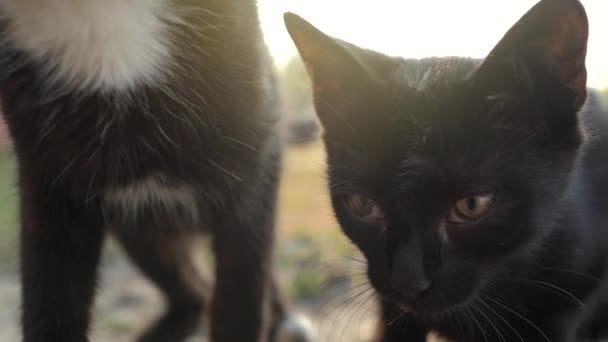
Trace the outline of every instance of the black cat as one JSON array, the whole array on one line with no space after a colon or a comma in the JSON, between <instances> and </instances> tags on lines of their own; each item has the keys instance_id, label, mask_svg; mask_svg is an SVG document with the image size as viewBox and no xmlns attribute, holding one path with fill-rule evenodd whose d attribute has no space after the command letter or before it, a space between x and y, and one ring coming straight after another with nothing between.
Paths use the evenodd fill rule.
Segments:
<instances>
[{"instance_id":1,"label":"black cat","mask_svg":"<svg viewBox=\"0 0 608 342\"><path fill-rule=\"evenodd\" d=\"M287 312L271 277L276 192L281 158L280 117L271 60L264 44L254 0L156 1L92 0L70 1L9 0L0 2L0 91L4 113L16 149L21 207L21 276L23 288L23 341L28 342L85 342L87 335L100 253L105 233L110 231L122 244L132 259L166 296L168 311L141 337L139 341L180 342L195 331L207 305L212 317L210 333L215 342L258 341L269 335L298 337L297 324L287 324ZM211 231L216 262L214 292L211 296L211 283L197 274L190 255L192 233Z\"/></svg>"},{"instance_id":2,"label":"black cat","mask_svg":"<svg viewBox=\"0 0 608 342\"><path fill-rule=\"evenodd\" d=\"M365 50L324 34L296 15L285 14L286 25L311 75L316 109L324 130L332 204L343 231L364 254L368 262L368 276L380 299L382 316L377 341L423 341L431 330L456 341L573 341L581 320L591 313L605 277L608 233L606 208L608 176L607 113L601 111L595 96L587 96L585 63L588 23L583 6L576 0L542 0L514 25L484 60L457 58L400 59ZM599 323L590 325L585 333L596 334Z\"/></svg>"}]
</instances>

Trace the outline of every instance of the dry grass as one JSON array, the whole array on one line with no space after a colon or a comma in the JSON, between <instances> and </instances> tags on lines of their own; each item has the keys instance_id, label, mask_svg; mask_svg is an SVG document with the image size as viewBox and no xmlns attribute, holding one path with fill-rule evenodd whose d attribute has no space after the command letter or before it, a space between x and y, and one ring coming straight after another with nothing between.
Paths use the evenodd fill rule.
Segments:
<instances>
[{"instance_id":1,"label":"dry grass","mask_svg":"<svg viewBox=\"0 0 608 342\"><path fill-rule=\"evenodd\" d=\"M342 233L334 218L330 204L324 173L325 167L323 147L319 141L307 145L295 146L288 149L285 159L282 182L279 199L277 261L283 284L294 300L314 300L325 284L333 279L348 276L348 258L354 251L350 243Z\"/></svg>"},{"instance_id":2,"label":"dry grass","mask_svg":"<svg viewBox=\"0 0 608 342\"><path fill-rule=\"evenodd\" d=\"M324 179L325 159L322 144L318 141L307 145L295 146L288 149L285 158L283 175L279 198L279 211L278 226L281 234L290 234L304 227L314 232L323 234L329 229L338 229L330 207L325 178Z\"/></svg>"}]
</instances>

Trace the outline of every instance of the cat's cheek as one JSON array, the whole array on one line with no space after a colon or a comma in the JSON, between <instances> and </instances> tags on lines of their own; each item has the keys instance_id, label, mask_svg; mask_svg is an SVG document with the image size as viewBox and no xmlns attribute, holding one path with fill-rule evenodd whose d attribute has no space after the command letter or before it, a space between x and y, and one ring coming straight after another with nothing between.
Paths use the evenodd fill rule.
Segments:
<instances>
[{"instance_id":1,"label":"cat's cheek","mask_svg":"<svg viewBox=\"0 0 608 342\"><path fill-rule=\"evenodd\" d=\"M368 266L367 276L370 283L376 291L380 294L384 294L389 293L391 289L388 276L388 270L383 263L379 263L368 260L368 263L370 263L370 266Z\"/></svg>"},{"instance_id":2,"label":"cat's cheek","mask_svg":"<svg viewBox=\"0 0 608 342\"><path fill-rule=\"evenodd\" d=\"M378 293L382 294L390 291L388 260L388 256L386 251L387 241L387 230L385 224L379 221L374 221L366 222L352 217L337 198L333 198L334 211L341 229L365 257L367 264L367 276L371 284Z\"/></svg>"},{"instance_id":3,"label":"cat's cheek","mask_svg":"<svg viewBox=\"0 0 608 342\"><path fill-rule=\"evenodd\" d=\"M489 261L498 259L503 256L508 255L517 250L528 241L533 238L533 231L529 228L527 224L517 223L489 222L482 226L472 227L464 229L459 227L455 229L448 227L447 238L451 248L455 250L458 254L468 259Z\"/></svg>"},{"instance_id":4,"label":"cat's cheek","mask_svg":"<svg viewBox=\"0 0 608 342\"><path fill-rule=\"evenodd\" d=\"M365 257L367 264L367 276L371 284L377 291L381 293L390 291L389 273L389 269L388 267L389 263L384 243L377 241L371 244L371 240L367 240L365 244L359 244L357 245Z\"/></svg>"}]
</instances>

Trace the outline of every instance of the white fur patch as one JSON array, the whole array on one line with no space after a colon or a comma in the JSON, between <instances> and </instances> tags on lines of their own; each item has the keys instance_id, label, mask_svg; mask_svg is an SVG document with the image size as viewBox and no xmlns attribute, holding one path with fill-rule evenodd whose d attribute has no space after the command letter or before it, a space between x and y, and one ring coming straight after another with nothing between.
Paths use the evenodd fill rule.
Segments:
<instances>
[{"instance_id":1,"label":"white fur patch","mask_svg":"<svg viewBox=\"0 0 608 342\"><path fill-rule=\"evenodd\" d=\"M122 212L122 217L137 218L143 209L148 208L164 213L175 214L182 213L186 213L193 222L198 222L198 208L195 190L187 186L175 186L167 184L162 177L156 176L149 176L141 180L131 184L123 188L111 189L106 192L104 198L105 203L113 208L119 208Z\"/></svg>"},{"instance_id":2,"label":"white fur patch","mask_svg":"<svg viewBox=\"0 0 608 342\"><path fill-rule=\"evenodd\" d=\"M316 341L316 334L312 322L306 317L302 315L292 313L281 322L278 328L275 341L278 342L312 342Z\"/></svg>"},{"instance_id":3,"label":"white fur patch","mask_svg":"<svg viewBox=\"0 0 608 342\"><path fill-rule=\"evenodd\" d=\"M79 90L112 91L130 90L141 84L152 84L162 78L164 69L170 61L170 40L167 22L172 16L168 0L0 0L0 15L9 23L3 39L14 47L27 53L44 67L43 76L48 78L51 85L68 85Z\"/></svg>"},{"instance_id":4,"label":"white fur patch","mask_svg":"<svg viewBox=\"0 0 608 342\"><path fill-rule=\"evenodd\" d=\"M427 335L426 342L452 342L446 339L436 332L432 331Z\"/></svg>"}]
</instances>

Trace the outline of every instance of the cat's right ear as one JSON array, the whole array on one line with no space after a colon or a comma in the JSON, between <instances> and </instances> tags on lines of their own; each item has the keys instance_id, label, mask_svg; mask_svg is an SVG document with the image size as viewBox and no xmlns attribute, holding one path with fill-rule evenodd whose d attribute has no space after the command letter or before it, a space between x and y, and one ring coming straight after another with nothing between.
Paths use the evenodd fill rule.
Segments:
<instances>
[{"instance_id":1,"label":"cat's right ear","mask_svg":"<svg viewBox=\"0 0 608 342\"><path fill-rule=\"evenodd\" d=\"M362 49L321 32L306 20L292 13L284 13L285 25L299 52L312 82L313 94L318 116L325 127L336 125L344 125L344 122L338 123L335 119L337 113L349 112L349 108L357 105L353 102L366 92L365 88L371 84L373 77L357 56L357 51Z\"/></svg>"},{"instance_id":2,"label":"cat's right ear","mask_svg":"<svg viewBox=\"0 0 608 342\"><path fill-rule=\"evenodd\" d=\"M490 75L489 80L507 80L515 81L516 86L553 99L559 99L560 107L565 108L571 112L578 112L585 102L587 93L587 75L585 63L589 30L589 24L584 7L579 0L541 0L520 19L505 35L490 53L477 72L482 75Z\"/></svg>"}]
</instances>

